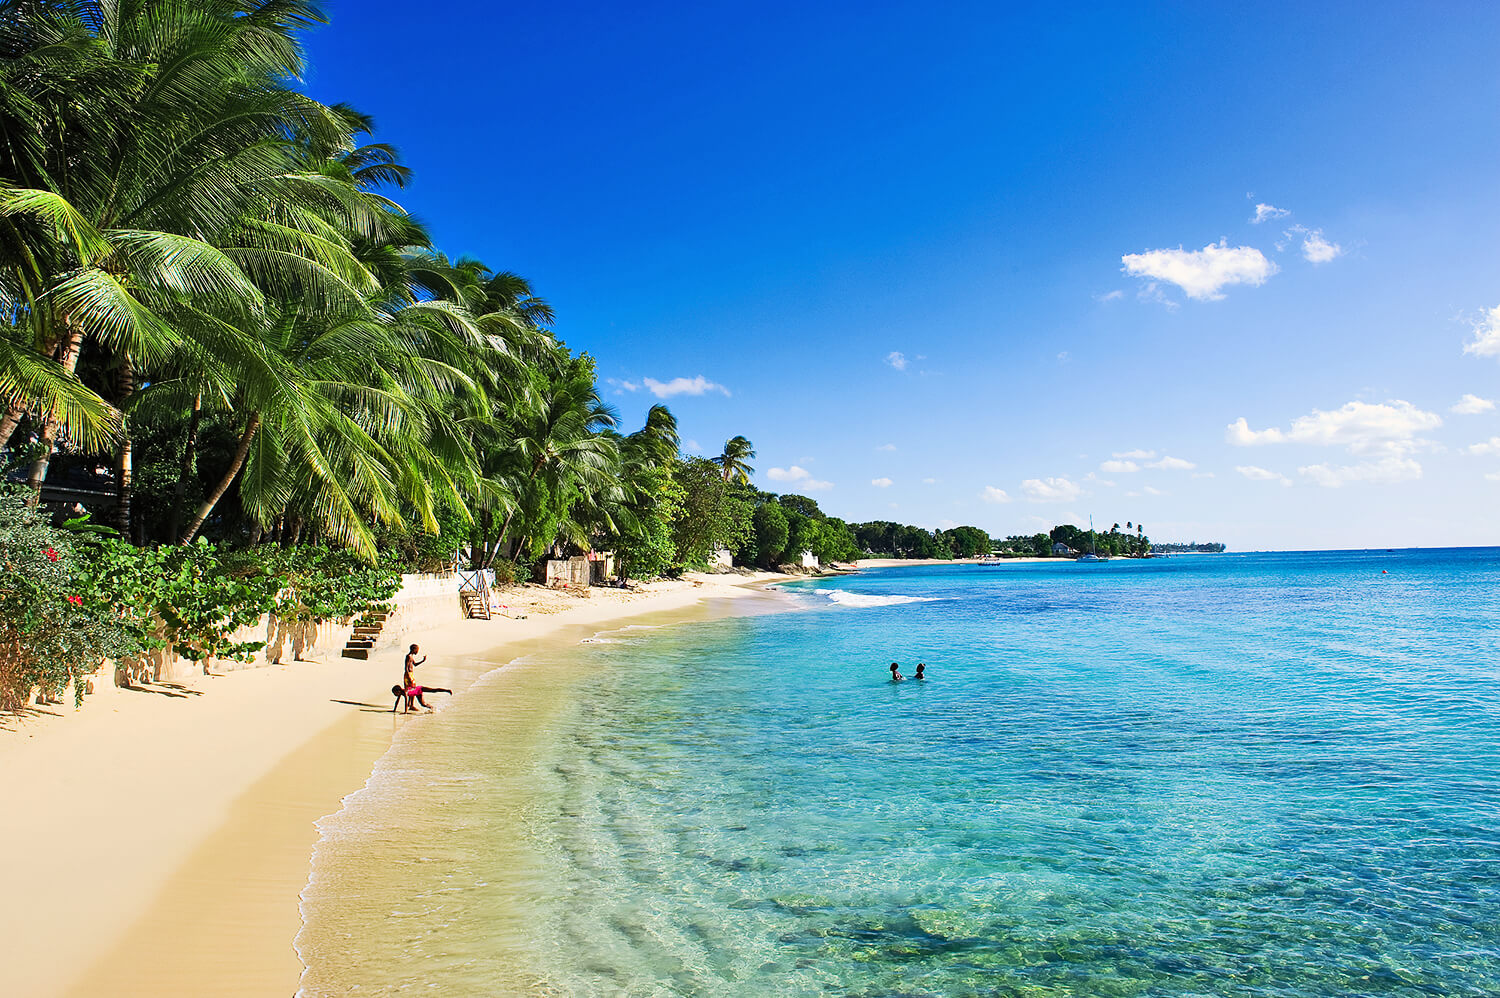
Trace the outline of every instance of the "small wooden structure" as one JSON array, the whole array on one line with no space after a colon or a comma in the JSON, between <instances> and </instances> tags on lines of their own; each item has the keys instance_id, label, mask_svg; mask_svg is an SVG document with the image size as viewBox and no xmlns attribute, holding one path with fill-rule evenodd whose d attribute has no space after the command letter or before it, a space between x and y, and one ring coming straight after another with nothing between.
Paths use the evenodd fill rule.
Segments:
<instances>
[{"instance_id":1,"label":"small wooden structure","mask_svg":"<svg viewBox=\"0 0 1500 998\"><path fill-rule=\"evenodd\" d=\"M467 571L460 568L457 572L459 579L459 592L465 616L471 619L492 619L492 609L491 592L486 571L482 569Z\"/></svg>"}]
</instances>

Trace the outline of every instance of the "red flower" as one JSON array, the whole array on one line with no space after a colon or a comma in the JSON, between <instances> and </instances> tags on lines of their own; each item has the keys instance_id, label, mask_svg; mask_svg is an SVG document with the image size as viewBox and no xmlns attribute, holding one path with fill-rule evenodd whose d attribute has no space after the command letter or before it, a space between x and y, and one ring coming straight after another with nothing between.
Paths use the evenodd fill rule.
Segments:
<instances>
[{"instance_id":1,"label":"red flower","mask_svg":"<svg viewBox=\"0 0 1500 998\"><path fill-rule=\"evenodd\" d=\"M71 604L79 606L83 605L83 600L81 596L71 595L66 597L67 601Z\"/></svg>"},{"instance_id":2,"label":"red flower","mask_svg":"<svg viewBox=\"0 0 1500 998\"><path fill-rule=\"evenodd\" d=\"M43 551L50 561L54 562L58 561L59 556L55 549L50 546Z\"/></svg>"}]
</instances>

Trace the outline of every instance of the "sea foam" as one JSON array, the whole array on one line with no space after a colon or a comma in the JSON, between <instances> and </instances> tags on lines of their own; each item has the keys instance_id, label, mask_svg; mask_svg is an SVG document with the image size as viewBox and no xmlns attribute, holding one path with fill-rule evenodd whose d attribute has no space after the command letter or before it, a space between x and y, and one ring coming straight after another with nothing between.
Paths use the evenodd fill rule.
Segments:
<instances>
[{"instance_id":1,"label":"sea foam","mask_svg":"<svg viewBox=\"0 0 1500 998\"><path fill-rule=\"evenodd\" d=\"M844 590L818 589L813 592L827 597L830 601L840 605L858 608L869 608L913 603L937 601L941 597L927 597L891 594L892 595L880 595L856 593Z\"/></svg>"}]
</instances>

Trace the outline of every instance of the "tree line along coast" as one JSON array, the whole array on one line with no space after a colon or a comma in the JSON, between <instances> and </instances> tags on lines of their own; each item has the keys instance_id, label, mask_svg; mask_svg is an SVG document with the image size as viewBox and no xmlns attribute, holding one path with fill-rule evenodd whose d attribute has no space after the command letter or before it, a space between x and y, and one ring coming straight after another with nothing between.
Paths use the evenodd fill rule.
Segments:
<instances>
[{"instance_id":1,"label":"tree line along coast","mask_svg":"<svg viewBox=\"0 0 1500 998\"><path fill-rule=\"evenodd\" d=\"M736 436L713 459L682 454L675 416L659 404L632 430L602 395L591 355L570 349L557 332L553 310L523 277L474 258L448 256L397 199L412 177L394 146L372 140L373 121L350 106L317 102L302 91L304 31L325 20L312 0L146 0L133 4L65 0L8 5L0 27L0 588L0 709L13 709L34 690L56 697L100 665L162 647L204 661L248 653L231 634L267 612L291 620L345 619L394 596L402 572L488 567L499 583L538 577L548 557L613 550L620 579L667 576L724 559L769 568L810 555L830 563L872 554L914 559L1050 553L967 526L935 531L887 522L853 524L825 515L811 498L762 492L751 484L753 444ZM1113 554L1141 554L1141 531L1100 533L1094 540Z\"/></svg>"}]
</instances>

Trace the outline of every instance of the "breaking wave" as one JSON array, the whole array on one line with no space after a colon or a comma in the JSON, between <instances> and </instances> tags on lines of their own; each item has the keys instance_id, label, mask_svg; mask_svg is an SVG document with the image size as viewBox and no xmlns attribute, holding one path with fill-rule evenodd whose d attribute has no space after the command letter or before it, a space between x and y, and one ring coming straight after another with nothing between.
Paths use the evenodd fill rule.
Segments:
<instances>
[{"instance_id":1,"label":"breaking wave","mask_svg":"<svg viewBox=\"0 0 1500 998\"><path fill-rule=\"evenodd\" d=\"M939 597L925 597L901 595L880 595L856 593L844 590L824 589L816 589L815 593L825 596L834 603L855 608L866 608L896 605L910 603L937 601Z\"/></svg>"}]
</instances>

